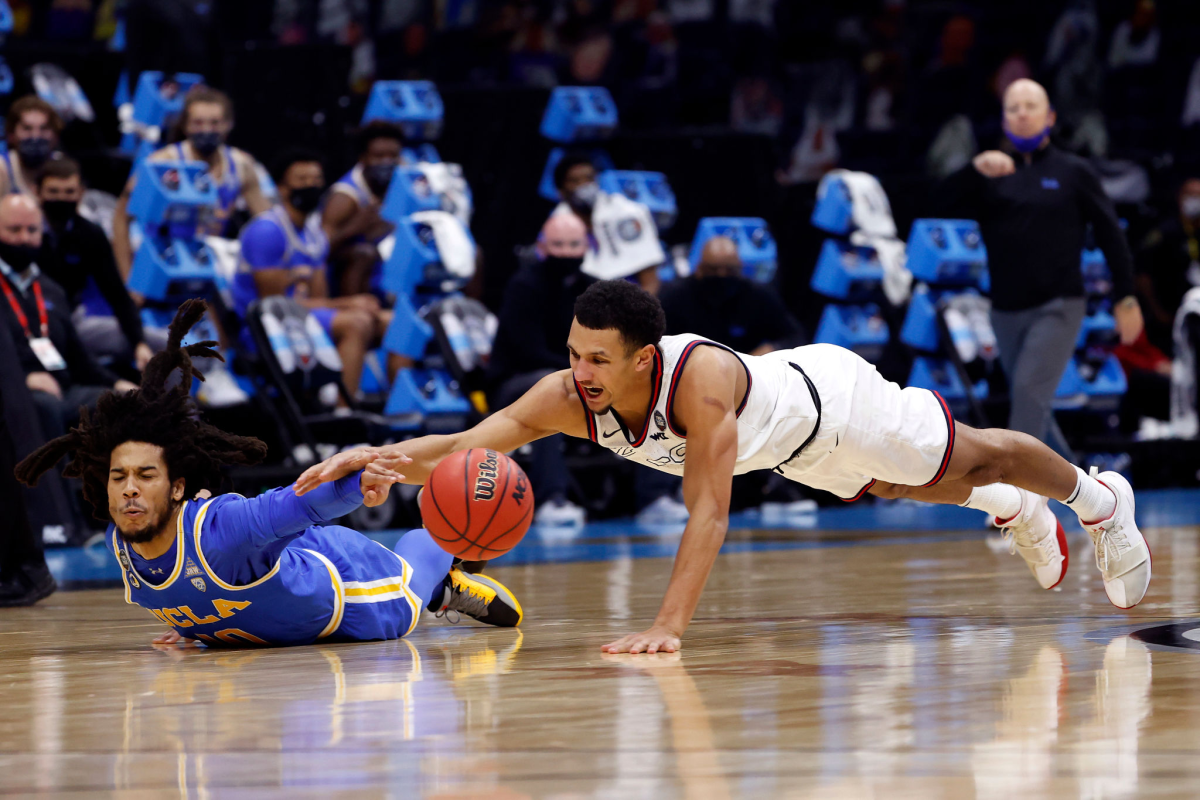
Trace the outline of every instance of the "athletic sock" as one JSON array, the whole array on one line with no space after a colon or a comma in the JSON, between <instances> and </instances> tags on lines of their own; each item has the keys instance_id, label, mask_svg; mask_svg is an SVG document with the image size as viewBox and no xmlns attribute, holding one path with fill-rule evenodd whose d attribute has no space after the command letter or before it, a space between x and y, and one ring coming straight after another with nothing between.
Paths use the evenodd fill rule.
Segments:
<instances>
[{"instance_id":1,"label":"athletic sock","mask_svg":"<svg viewBox=\"0 0 1200 800\"><path fill-rule=\"evenodd\" d=\"M1079 468L1075 467L1078 476L1077 485L1065 504L1076 513L1083 524L1090 524L1108 519L1115 511L1116 497L1112 490Z\"/></svg>"},{"instance_id":2,"label":"athletic sock","mask_svg":"<svg viewBox=\"0 0 1200 800\"><path fill-rule=\"evenodd\" d=\"M1003 522L1011 519L1021 512L1022 499L1019 491L1015 486L999 483L973 488L967 501L959 505L965 507L985 511Z\"/></svg>"}]
</instances>

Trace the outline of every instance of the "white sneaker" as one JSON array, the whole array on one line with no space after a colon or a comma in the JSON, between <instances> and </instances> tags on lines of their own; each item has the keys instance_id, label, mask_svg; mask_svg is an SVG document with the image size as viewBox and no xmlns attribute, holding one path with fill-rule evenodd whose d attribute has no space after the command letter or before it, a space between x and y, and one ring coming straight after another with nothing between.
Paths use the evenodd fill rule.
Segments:
<instances>
[{"instance_id":1,"label":"white sneaker","mask_svg":"<svg viewBox=\"0 0 1200 800\"><path fill-rule=\"evenodd\" d=\"M676 524L687 521L689 517L689 512L685 504L668 495L663 495L641 510L636 517L636 522L643 525L665 525Z\"/></svg>"},{"instance_id":2,"label":"white sneaker","mask_svg":"<svg viewBox=\"0 0 1200 800\"><path fill-rule=\"evenodd\" d=\"M1144 597L1151 581L1151 556L1147 543L1137 527L1134 517L1135 505L1132 488L1127 480L1117 472L1109 471L1097 474L1097 467L1092 467L1090 475L1114 492L1116 499L1116 508L1108 519L1093 523L1084 522L1083 526L1094 541L1096 564L1102 575L1107 596L1114 606L1125 609L1135 607Z\"/></svg>"},{"instance_id":3,"label":"white sneaker","mask_svg":"<svg viewBox=\"0 0 1200 800\"><path fill-rule=\"evenodd\" d=\"M1018 489L1022 499L1021 511L1014 517L1006 521L996 520L996 525L1001 528L1004 538L1009 541L1009 553L1019 553L1025 561L1041 587L1048 590L1057 586L1066 574L1069 557L1064 531L1056 516L1048 509L1048 499L1023 489Z\"/></svg>"},{"instance_id":4,"label":"white sneaker","mask_svg":"<svg viewBox=\"0 0 1200 800\"><path fill-rule=\"evenodd\" d=\"M555 499L542 504L537 509L533 523L538 526L563 527L582 527L586 522L586 513L584 509L564 499Z\"/></svg>"},{"instance_id":5,"label":"white sneaker","mask_svg":"<svg viewBox=\"0 0 1200 800\"><path fill-rule=\"evenodd\" d=\"M249 396L242 390L228 369L222 365L208 371L204 375L205 379L200 385L197 396L201 403L211 408L221 408L233 406L249 402Z\"/></svg>"}]
</instances>

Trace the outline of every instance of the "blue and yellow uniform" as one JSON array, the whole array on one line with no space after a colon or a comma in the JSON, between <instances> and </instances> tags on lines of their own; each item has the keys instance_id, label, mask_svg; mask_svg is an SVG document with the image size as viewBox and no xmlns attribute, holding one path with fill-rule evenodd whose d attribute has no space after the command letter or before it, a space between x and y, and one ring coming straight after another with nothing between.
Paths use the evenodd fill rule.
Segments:
<instances>
[{"instance_id":1,"label":"blue and yellow uniform","mask_svg":"<svg viewBox=\"0 0 1200 800\"><path fill-rule=\"evenodd\" d=\"M422 529L404 535L393 551L346 527L320 525L341 517L362 503L358 472L298 498L290 488L278 488L251 499L230 493L206 500L187 500L178 516L175 542L167 553L150 561L139 556L110 524L105 541L121 565L126 601L146 608L181 635L213 645L286 645L399 638L415 629L421 608L440 595L453 559Z\"/></svg>"},{"instance_id":2,"label":"blue and yellow uniform","mask_svg":"<svg viewBox=\"0 0 1200 800\"><path fill-rule=\"evenodd\" d=\"M257 215L242 229L239 237L241 252L238 269L231 285L235 311L244 318L251 303L260 298L254 276L255 271L270 269L288 269L294 280L288 287L287 296L292 296L299 279L310 279L318 271L326 271L329 242L316 215L309 216L303 228L298 230L282 207L276 206ZM310 309L327 333L332 334L332 321L336 311L331 308Z\"/></svg>"}]
</instances>

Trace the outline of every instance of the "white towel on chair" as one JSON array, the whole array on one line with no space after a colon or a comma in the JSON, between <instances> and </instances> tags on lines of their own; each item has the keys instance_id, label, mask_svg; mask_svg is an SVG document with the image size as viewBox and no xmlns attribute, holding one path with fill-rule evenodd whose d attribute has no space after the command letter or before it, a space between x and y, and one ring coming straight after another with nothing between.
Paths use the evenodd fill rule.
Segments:
<instances>
[{"instance_id":1,"label":"white towel on chair","mask_svg":"<svg viewBox=\"0 0 1200 800\"><path fill-rule=\"evenodd\" d=\"M475 247L461 222L453 215L444 211L426 211L413 214L411 219L429 225L433 232L435 242L443 265L451 275L464 280L471 278L475 270Z\"/></svg>"},{"instance_id":2,"label":"white towel on chair","mask_svg":"<svg viewBox=\"0 0 1200 800\"><path fill-rule=\"evenodd\" d=\"M897 237L897 230L887 196L877 178L869 173L838 169L825 174L818 188L818 197L828 190L827 181L841 180L850 194L854 229L850 236L850 242L856 246L874 247L884 268L883 290L890 303L899 306L906 302L911 292L912 276L906 266L906 244Z\"/></svg>"},{"instance_id":3,"label":"white towel on chair","mask_svg":"<svg viewBox=\"0 0 1200 800\"><path fill-rule=\"evenodd\" d=\"M416 167L427 179L431 192L439 196L442 204L442 210L452 214L466 227L470 226L473 210L472 200L467 182L463 176L461 165L441 162L419 162Z\"/></svg>"}]
</instances>

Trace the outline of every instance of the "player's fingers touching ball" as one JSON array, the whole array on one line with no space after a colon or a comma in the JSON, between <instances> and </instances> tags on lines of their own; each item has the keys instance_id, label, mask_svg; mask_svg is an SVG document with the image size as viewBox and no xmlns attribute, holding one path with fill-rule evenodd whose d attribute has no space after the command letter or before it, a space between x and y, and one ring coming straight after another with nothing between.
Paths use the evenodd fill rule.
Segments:
<instances>
[{"instance_id":1,"label":"player's fingers touching ball","mask_svg":"<svg viewBox=\"0 0 1200 800\"><path fill-rule=\"evenodd\" d=\"M425 528L443 550L466 560L489 560L497 558L515 547L528 530L533 517L534 497L527 477L522 469L505 454L487 448L474 448L455 453L442 460L430 475L419 497L419 503Z\"/></svg>"}]
</instances>

